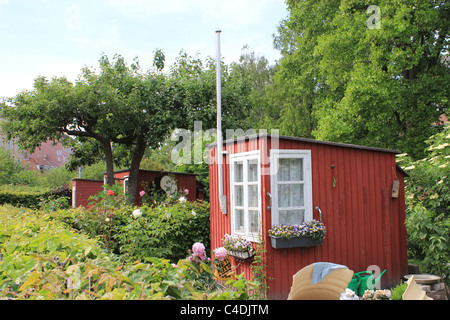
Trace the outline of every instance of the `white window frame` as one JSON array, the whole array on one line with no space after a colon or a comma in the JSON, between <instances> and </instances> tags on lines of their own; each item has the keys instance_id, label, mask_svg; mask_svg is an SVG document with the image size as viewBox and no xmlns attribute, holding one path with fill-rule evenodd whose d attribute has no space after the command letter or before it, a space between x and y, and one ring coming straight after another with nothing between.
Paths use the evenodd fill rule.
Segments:
<instances>
[{"instance_id":1,"label":"white window frame","mask_svg":"<svg viewBox=\"0 0 450 320\"><path fill-rule=\"evenodd\" d=\"M261 234L262 227L261 182L261 168L260 151L251 151L249 152L244 152L230 155L230 196L231 218L231 230L232 236L240 236L249 241L258 242L260 239L259 235ZM257 199L258 203L257 207L248 207L248 185L257 185ZM244 232L236 232L235 223L235 209L244 210ZM258 170L257 175L257 181L251 182L248 181L248 164L250 160L257 160L257 166ZM250 218L249 211L252 210L258 210L258 232L250 232ZM243 206L237 207L235 203L235 185L243 185ZM243 182L235 182L235 163L243 161Z\"/></svg>"},{"instance_id":2,"label":"white window frame","mask_svg":"<svg viewBox=\"0 0 450 320\"><path fill-rule=\"evenodd\" d=\"M313 219L312 196L312 184L311 161L311 150L271 149L270 151L271 195L271 219L272 225L276 225L280 224L279 219L278 190L278 181L277 177L278 167L278 159L303 159L303 179L304 201L304 205L296 207L287 207L285 208L293 209L304 210L304 222L309 221ZM301 220L297 223L300 224Z\"/></svg>"}]
</instances>

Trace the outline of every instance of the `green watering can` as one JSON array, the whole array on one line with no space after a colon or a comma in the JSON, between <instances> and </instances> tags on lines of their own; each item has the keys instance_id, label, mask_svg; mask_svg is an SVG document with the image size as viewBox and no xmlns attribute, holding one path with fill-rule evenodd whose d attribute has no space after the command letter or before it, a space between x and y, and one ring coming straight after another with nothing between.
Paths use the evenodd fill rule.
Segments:
<instances>
[{"instance_id":1,"label":"green watering can","mask_svg":"<svg viewBox=\"0 0 450 320\"><path fill-rule=\"evenodd\" d=\"M368 285L373 288L378 284L382 276L386 271L386 268L379 276L378 278L374 279L374 275L370 272L366 271L359 272L354 274L348 286L348 288L355 292L358 296L363 296L365 291L368 287Z\"/></svg>"}]
</instances>

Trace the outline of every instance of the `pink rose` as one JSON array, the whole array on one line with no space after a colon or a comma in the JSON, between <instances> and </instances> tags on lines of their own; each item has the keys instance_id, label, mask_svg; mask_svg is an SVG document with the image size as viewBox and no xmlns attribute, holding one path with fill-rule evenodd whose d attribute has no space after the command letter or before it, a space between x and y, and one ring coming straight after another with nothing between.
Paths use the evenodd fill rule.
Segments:
<instances>
[{"instance_id":1,"label":"pink rose","mask_svg":"<svg viewBox=\"0 0 450 320\"><path fill-rule=\"evenodd\" d=\"M193 253L198 256L200 256L205 253L205 248L204 244L203 244L199 242L195 242L192 248Z\"/></svg>"},{"instance_id":2,"label":"pink rose","mask_svg":"<svg viewBox=\"0 0 450 320\"><path fill-rule=\"evenodd\" d=\"M139 194L142 198L145 194L145 191L143 190L139 192Z\"/></svg>"},{"instance_id":3,"label":"pink rose","mask_svg":"<svg viewBox=\"0 0 450 320\"><path fill-rule=\"evenodd\" d=\"M220 248L216 248L214 251L216 255L219 259L221 262L227 255L227 250L223 247L218 247Z\"/></svg>"}]
</instances>

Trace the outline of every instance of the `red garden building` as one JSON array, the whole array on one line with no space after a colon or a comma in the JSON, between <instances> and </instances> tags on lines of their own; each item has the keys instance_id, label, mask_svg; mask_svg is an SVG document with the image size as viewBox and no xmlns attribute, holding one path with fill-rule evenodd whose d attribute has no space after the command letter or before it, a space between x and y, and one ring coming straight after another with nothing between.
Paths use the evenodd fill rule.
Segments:
<instances>
[{"instance_id":1,"label":"red garden building","mask_svg":"<svg viewBox=\"0 0 450 320\"><path fill-rule=\"evenodd\" d=\"M262 241L265 249L264 258L269 287L268 294L269 299L286 299L290 290L293 275L302 268L314 262L330 262L345 265L354 272L364 271L370 266L378 266L380 270L387 269L381 280L381 288L387 288L397 285L408 270L405 219L404 178L407 174L396 165L395 158L397 151L361 146L266 134L259 134L225 141L222 149L223 194L226 198L221 208L219 197L218 151L216 142L209 145L210 200L211 206L211 248L222 247L225 234L242 237L253 242ZM287 224L299 224L313 219L320 220L326 225L326 237L320 245L277 249L272 246L268 231L272 225ZM232 259L237 273L245 272L247 277L251 277L250 260Z\"/></svg>"},{"instance_id":2,"label":"red garden building","mask_svg":"<svg viewBox=\"0 0 450 320\"><path fill-rule=\"evenodd\" d=\"M197 181L197 174L148 170L140 169L138 175L138 188L136 192L136 205L141 205L141 198L138 193L142 190L146 190L154 184L155 187L163 190L167 193L182 191L188 188L187 201L205 200L205 191L203 185ZM98 194L106 183L106 173L104 180L72 179L72 204L73 208L81 206L87 207L90 201L88 197ZM125 193L130 172L129 169L114 171L114 175L116 182L121 182Z\"/></svg>"}]
</instances>

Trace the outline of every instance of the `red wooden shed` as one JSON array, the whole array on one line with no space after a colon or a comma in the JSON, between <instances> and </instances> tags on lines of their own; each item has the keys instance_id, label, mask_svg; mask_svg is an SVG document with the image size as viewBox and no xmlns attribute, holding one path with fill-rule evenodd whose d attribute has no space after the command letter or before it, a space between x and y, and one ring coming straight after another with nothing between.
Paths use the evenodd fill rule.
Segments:
<instances>
[{"instance_id":1,"label":"red wooden shed","mask_svg":"<svg viewBox=\"0 0 450 320\"><path fill-rule=\"evenodd\" d=\"M219 201L217 143L209 144L210 201L211 205L211 249L222 246L225 234L243 237L256 243L260 234L266 251L263 255L269 287L267 294L270 299L286 299L290 291L293 275L302 268L314 262L330 262L344 265L356 272L367 270L368 266L376 266L382 271L387 270L381 278L381 288L396 286L407 272L407 255L405 217L404 184L405 173L396 165L395 158L398 151L300 138L265 134L258 134L225 141L222 149L223 165L223 192L226 199L226 208L222 212ZM318 246L277 249L272 247L268 231L273 224L299 224L313 219L322 220L327 229L326 239ZM251 277L250 261L232 259L237 273L245 272L247 278ZM399 182L398 194L393 194L393 185Z\"/></svg>"},{"instance_id":2,"label":"red wooden shed","mask_svg":"<svg viewBox=\"0 0 450 320\"><path fill-rule=\"evenodd\" d=\"M139 194L140 191L146 188L146 186L151 187L153 181L155 183L156 187L166 189L172 187L174 191L183 191L188 188L189 192L186 197L187 201L204 200L205 192L201 183L196 180L196 174L164 171L144 170L140 169L138 176L138 187L136 191L136 205L141 205L141 198ZM115 179L124 182L126 187L126 182L128 179L130 173L129 168L125 170L121 170L114 173Z\"/></svg>"},{"instance_id":3,"label":"red wooden shed","mask_svg":"<svg viewBox=\"0 0 450 320\"><path fill-rule=\"evenodd\" d=\"M204 200L205 192L203 185L197 181L196 174L173 172L146 170L139 170L138 179L138 187L136 193L136 205L141 205L141 198L138 193L143 189L148 191L145 186L151 187L153 181L157 188L163 188L166 190L172 188L173 191L183 191L188 188L189 192L186 197L187 201ZM102 181L83 179L72 179L72 204L74 208L81 206L87 207L89 203L89 197L96 194L102 190L102 186L106 183L106 173L104 181ZM121 182L126 190L129 173L129 169L114 171L114 176L116 180Z\"/></svg>"}]
</instances>

